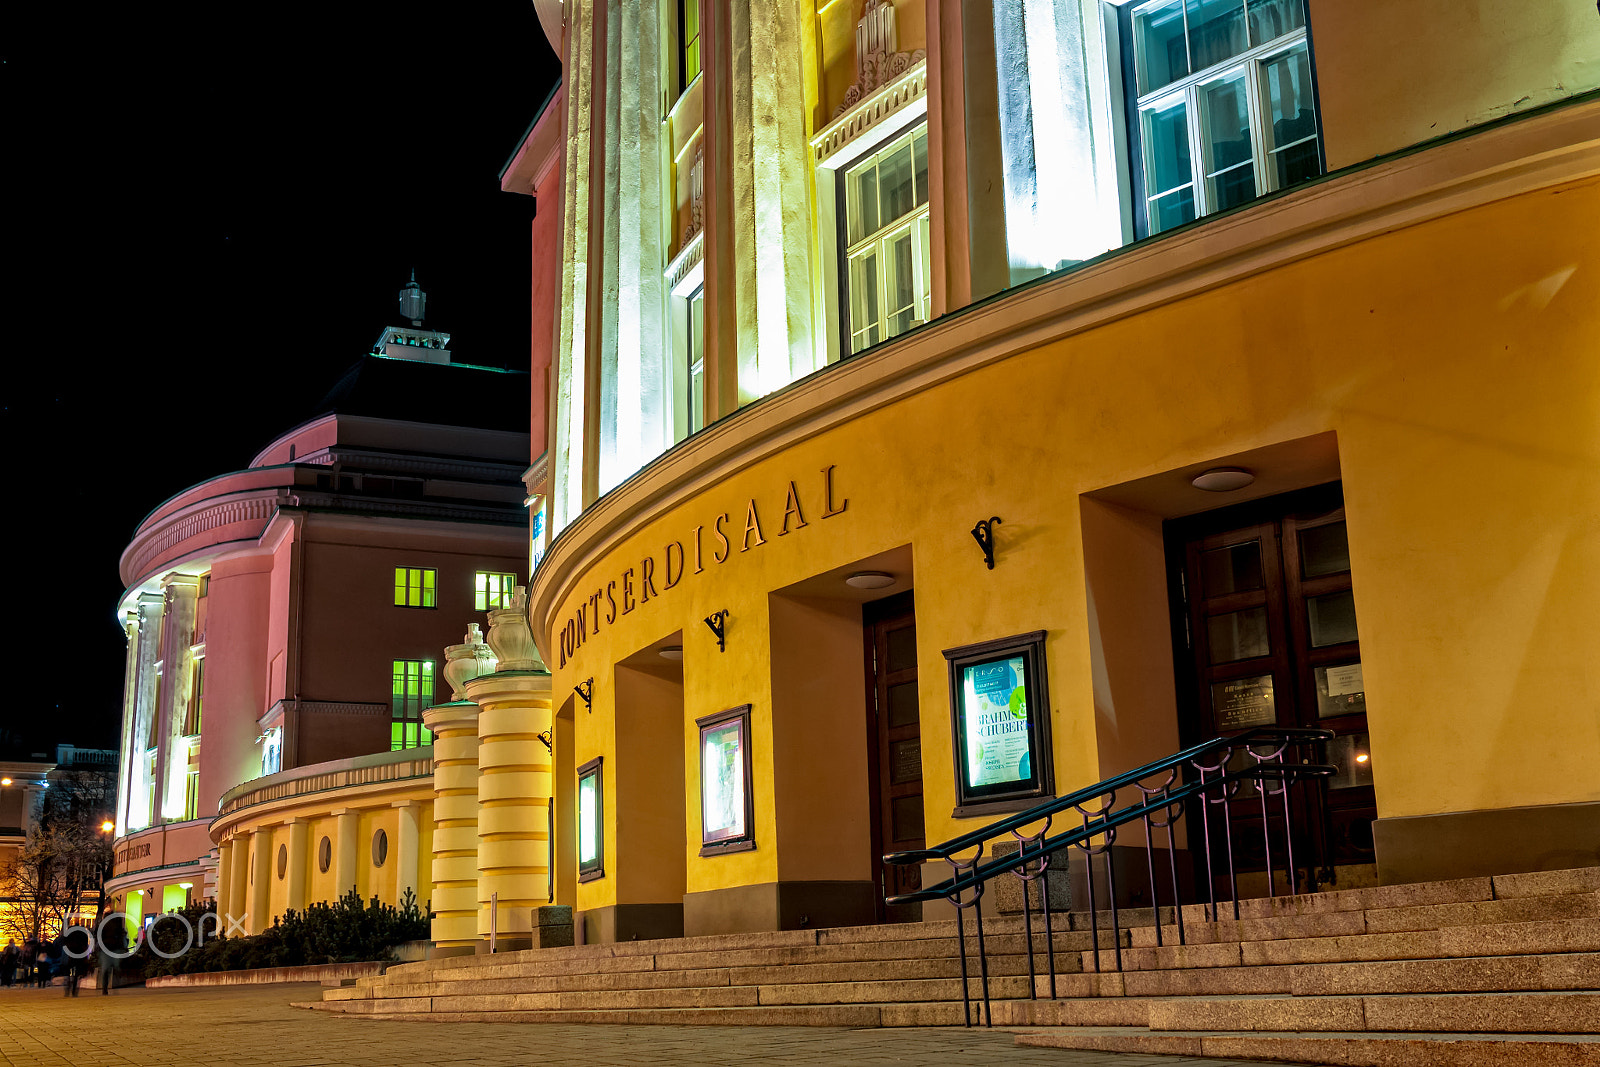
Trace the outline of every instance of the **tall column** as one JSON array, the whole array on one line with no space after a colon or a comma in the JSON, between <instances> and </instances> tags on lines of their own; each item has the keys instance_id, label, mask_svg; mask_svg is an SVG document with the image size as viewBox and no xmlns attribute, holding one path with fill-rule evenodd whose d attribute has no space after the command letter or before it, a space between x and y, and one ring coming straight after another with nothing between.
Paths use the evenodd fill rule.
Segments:
<instances>
[{"instance_id":1,"label":"tall column","mask_svg":"<svg viewBox=\"0 0 1600 1067\"><path fill-rule=\"evenodd\" d=\"M249 909L249 888L250 841L244 835L237 835L231 839L232 853L232 865L230 874L228 895L222 922L224 931L239 928L248 931L247 913Z\"/></svg>"},{"instance_id":2,"label":"tall column","mask_svg":"<svg viewBox=\"0 0 1600 1067\"><path fill-rule=\"evenodd\" d=\"M155 735L158 740L157 779L158 815L164 819L179 820L184 817L188 764L188 751L183 739L193 673L191 648L193 641L199 578L177 574L164 582L165 609L162 630L161 651L163 670Z\"/></svg>"},{"instance_id":3,"label":"tall column","mask_svg":"<svg viewBox=\"0 0 1600 1067\"><path fill-rule=\"evenodd\" d=\"M548 733L552 725L551 676L547 671L504 670L467 682L467 693L481 709L478 716L478 930L483 937L489 934L489 907L492 895L497 897L497 941L503 949L529 946L535 922L534 909L548 902L550 852L549 807L553 781L551 753L539 735Z\"/></svg>"},{"instance_id":4,"label":"tall column","mask_svg":"<svg viewBox=\"0 0 1600 1067\"><path fill-rule=\"evenodd\" d=\"M730 0L728 7L731 54L732 217L739 402L743 404L778 389L814 369L816 356L812 340L810 157L805 118L807 112L802 57L807 49L802 11L796 0Z\"/></svg>"},{"instance_id":5,"label":"tall column","mask_svg":"<svg viewBox=\"0 0 1600 1067\"><path fill-rule=\"evenodd\" d=\"M115 810L116 832L119 837L127 832L133 764L130 757L137 747L134 743L138 686L139 612L130 610L124 617L123 626L126 641L123 710L119 764L117 805Z\"/></svg>"},{"instance_id":6,"label":"tall column","mask_svg":"<svg viewBox=\"0 0 1600 1067\"><path fill-rule=\"evenodd\" d=\"M307 889L308 823L302 818L291 818L285 823L289 828L287 880L287 907L302 912L306 907Z\"/></svg>"},{"instance_id":7,"label":"tall column","mask_svg":"<svg viewBox=\"0 0 1600 1067\"><path fill-rule=\"evenodd\" d=\"M233 876L232 865L233 843L231 839L220 844L218 848L216 900L222 929L226 930L226 914L229 904L229 894L232 888Z\"/></svg>"},{"instance_id":8,"label":"tall column","mask_svg":"<svg viewBox=\"0 0 1600 1067\"><path fill-rule=\"evenodd\" d=\"M270 926L270 888L273 875L271 849L271 829L264 828L251 833L251 885L248 927L252 934L261 933Z\"/></svg>"},{"instance_id":9,"label":"tall column","mask_svg":"<svg viewBox=\"0 0 1600 1067\"><path fill-rule=\"evenodd\" d=\"M413 800L394 802L398 821L396 847L396 907L403 906L408 889L416 898L419 908L424 902L418 893L419 845L419 805Z\"/></svg>"},{"instance_id":10,"label":"tall column","mask_svg":"<svg viewBox=\"0 0 1600 1067\"><path fill-rule=\"evenodd\" d=\"M162 622L165 599L160 593L148 592L139 594L137 608L138 615L133 728L125 768L129 782L129 811L124 833L151 826L158 818L150 803L150 774L146 753L157 745L154 727L157 718L158 677L156 668L160 657Z\"/></svg>"},{"instance_id":11,"label":"tall column","mask_svg":"<svg viewBox=\"0 0 1600 1067\"><path fill-rule=\"evenodd\" d=\"M470 701L457 701L428 708L423 715L424 723L434 736L434 828L432 840L432 939L441 955L473 950L479 942L478 927L478 706Z\"/></svg>"},{"instance_id":12,"label":"tall column","mask_svg":"<svg viewBox=\"0 0 1600 1067\"><path fill-rule=\"evenodd\" d=\"M333 812L336 818L334 850L335 893L338 898L357 888L359 850L360 844L357 840L359 829L359 818L357 813L344 809L339 809Z\"/></svg>"}]
</instances>

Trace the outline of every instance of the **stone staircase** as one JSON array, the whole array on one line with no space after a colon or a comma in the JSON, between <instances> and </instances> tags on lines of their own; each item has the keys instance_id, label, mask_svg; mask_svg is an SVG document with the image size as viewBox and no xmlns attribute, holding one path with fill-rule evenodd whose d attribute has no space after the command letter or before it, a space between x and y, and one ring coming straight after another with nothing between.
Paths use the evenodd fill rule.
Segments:
<instances>
[{"instance_id":1,"label":"stone staircase","mask_svg":"<svg viewBox=\"0 0 1600 1067\"><path fill-rule=\"evenodd\" d=\"M1016 1028L1019 1045L1374 1067L1421 1065L1600 1065L1600 867L1241 901L1240 918L1208 923L1200 906L1184 908L1186 945L1177 946L1173 910L1165 909L1160 948L1152 911L1123 912L1123 971L1117 972L1102 916L1101 973L1095 973L1085 913L1057 917L1069 928L1056 933L1057 1000L1048 999L1047 977L1037 977L1039 1000L1028 999L1025 945L1020 916L985 919L994 1025ZM315 1009L387 1018L744 1025L896 1026L961 1025L962 1008L955 922L943 922L709 937L529 951L403 964L349 987L328 990ZM1044 937L1035 933L1036 962L1042 972ZM975 927L967 921L968 949L975 954ZM970 989L980 996L974 957Z\"/></svg>"}]
</instances>

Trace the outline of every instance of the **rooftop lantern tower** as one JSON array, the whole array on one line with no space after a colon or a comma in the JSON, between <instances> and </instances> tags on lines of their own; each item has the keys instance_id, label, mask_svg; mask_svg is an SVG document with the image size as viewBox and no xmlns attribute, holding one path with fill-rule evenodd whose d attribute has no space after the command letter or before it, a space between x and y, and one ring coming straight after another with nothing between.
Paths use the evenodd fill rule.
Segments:
<instances>
[{"instance_id":1,"label":"rooftop lantern tower","mask_svg":"<svg viewBox=\"0 0 1600 1067\"><path fill-rule=\"evenodd\" d=\"M426 306L426 294L417 281L414 268L410 280L399 292L398 305L401 315L410 321L411 327L390 326L383 331L372 350L373 354L391 358L437 363L451 363L451 353L449 349L450 334L438 331L422 329Z\"/></svg>"}]
</instances>

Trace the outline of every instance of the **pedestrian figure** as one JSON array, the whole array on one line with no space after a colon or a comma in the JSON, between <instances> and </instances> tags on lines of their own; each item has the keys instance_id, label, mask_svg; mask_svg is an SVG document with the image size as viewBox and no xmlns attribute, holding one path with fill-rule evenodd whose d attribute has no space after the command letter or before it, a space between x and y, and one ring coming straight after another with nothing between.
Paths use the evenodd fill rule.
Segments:
<instances>
[{"instance_id":1,"label":"pedestrian figure","mask_svg":"<svg viewBox=\"0 0 1600 1067\"><path fill-rule=\"evenodd\" d=\"M36 958L36 969L37 987L41 989L48 987L51 981L51 961L47 945L41 942L38 947Z\"/></svg>"},{"instance_id":2,"label":"pedestrian figure","mask_svg":"<svg viewBox=\"0 0 1600 1067\"><path fill-rule=\"evenodd\" d=\"M101 994L108 995L113 987L119 956L127 951L127 938L122 916L115 915L100 927L100 939L97 954L98 973L97 978Z\"/></svg>"},{"instance_id":3,"label":"pedestrian figure","mask_svg":"<svg viewBox=\"0 0 1600 1067\"><path fill-rule=\"evenodd\" d=\"M10 988L13 984L19 961L20 952L13 938L9 939L4 949L0 951L0 986Z\"/></svg>"},{"instance_id":4,"label":"pedestrian figure","mask_svg":"<svg viewBox=\"0 0 1600 1067\"><path fill-rule=\"evenodd\" d=\"M64 989L64 996L77 997L79 992L79 984L91 947L91 938L88 930L82 927L72 927L62 938L59 943L66 971L66 983Z\"/></svg>"},{"instance_id":5,"label":"pedestrian figure","mask_svg":"<svg viewBox=\"0 0 1600 1067\"><path fill-rule=\"evenodd\" d=\"M21 948L18 961L18 979L23 987L30 985L33 979L35 959L37 952L37 942L30 938L25 940Z\"/></svg>"}]
</instances>

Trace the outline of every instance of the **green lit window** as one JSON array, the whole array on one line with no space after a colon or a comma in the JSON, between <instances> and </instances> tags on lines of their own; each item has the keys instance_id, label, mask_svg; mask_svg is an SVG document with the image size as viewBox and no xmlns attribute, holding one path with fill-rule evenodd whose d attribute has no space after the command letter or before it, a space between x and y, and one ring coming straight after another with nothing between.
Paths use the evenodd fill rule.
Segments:
<instances>
[{"instance_id":1,"label":"green lit window","mask_svg":"<svg viewBox=\"0 0 1600 1067\"><path fill-rule=\"evenodd\" d=\"M205 658L202 656L192 659L191 687L187 712L185 722L184 733L189 736L200 735L202 722Z\"/></svg>"},{"instance_id":2,"label":"green lit window","mask_svg":"<svg viewBox=\"0 0 1600 1067\"><path fill-rule=\"evenodd\" d=\"M475 576L475 610L484 611L511 607L511 602L518 578L512 574L477 572Z\"/></svg>"},{"instance_id":3,"label":"green lit window","mask_svg":"<svg viewBox=\"0 0 1600 1067\"><path fill-rule=\"evenodd\" d=\"M580 883L604 877L604 835L602 757L598 757L578 769L578 866Z\"/></svg>"},{"instance_id":4,"label":"green lit window","mask_svg":"<svg viewBox=\"0 0 1600 1067\"><path fill-rule=\"evenodd\" d=\"M187 771L185 787L184 820L192 820L198 818L198 785L199 771L197 767L192 767Z\"/></svg>"},{"instance_id":5,"label":"green lit window","mask_svg":"<svg viewBox=\"0 0 1600 1067\"><path fill-rule=\"evenodd\" d=\"M395 606L430 608L436 607L436 570L429 568L414 568L396 567L395 571L394 594L394 602Z\"/></svg>"},{"instance_id":6,"label":"green lit window","mask_svg":"<svg viewBox=\"0 0 1600 1067\"><path fill-rule=\"evenodd\" d=\"M846 219L846 247L848 302L847 347L852 354L905 332L929 320L931 301L927 127L919 126L852 167L842 177Z\"/></svg>"},{"instance_id":7,"label":"green lit window","mask_svg":"<svg viewBox=\"0 0 1600 1067\"><path fill-rule=\"evenodd\" d=\"M433 705L435 663L431 660L394 660L393 664L391 750L396 751L432 744L431 732L420 722L423 710Z\"/></svg>"},{"instance_id":8,"label":"green lit window","mask_svg":"<svg viewBox=\"0 0 1600 1067\"><path fill-rule=\"evenodd\" d=\"M700 35L700 15L699 0L679 0L680 60L680 91L687 88L701 72Z\"/></svg>"}]
</instances>

